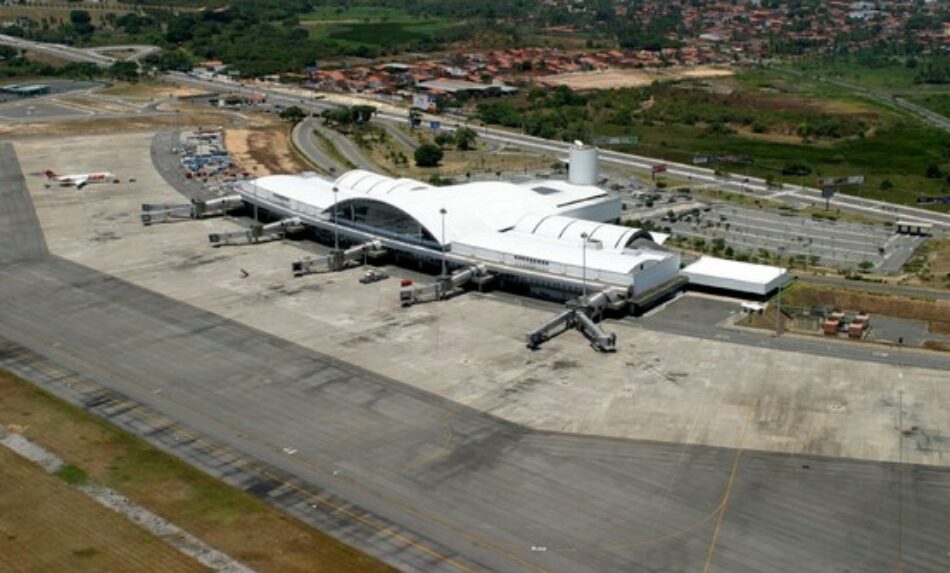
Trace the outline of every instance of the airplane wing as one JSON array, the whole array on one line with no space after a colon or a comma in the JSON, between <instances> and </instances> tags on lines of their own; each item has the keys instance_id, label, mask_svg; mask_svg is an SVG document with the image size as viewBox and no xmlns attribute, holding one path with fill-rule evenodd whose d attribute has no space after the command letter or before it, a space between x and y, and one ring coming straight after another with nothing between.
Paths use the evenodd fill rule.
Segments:
<instances>
[{"instance_id":1,"label":"airplane wing","mask_svg":"<svg viewBox=\"0 0 950 573\"><path fill-rule=\"evenodd\" d=\"M74 184L76 185L77 190L82 189L88 182L88 176L84 176L82 177L78 177L73 179Z\"/></svg>"}]
</instances>

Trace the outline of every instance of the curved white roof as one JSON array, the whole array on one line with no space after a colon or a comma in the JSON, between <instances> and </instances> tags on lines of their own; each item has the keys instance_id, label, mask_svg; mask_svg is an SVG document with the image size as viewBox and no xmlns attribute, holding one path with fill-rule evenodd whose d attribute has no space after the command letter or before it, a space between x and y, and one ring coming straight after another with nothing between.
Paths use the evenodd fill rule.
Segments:
<instances>
[{"instance_id":1,"label":"curved white roof","mask_svg":"<svg viewBox=\"0 0 950 573\"><path fill-rule=\"evenodd\" d=\"M573 185L562 182L542 182L529 185L519 185L501 181L476 182L440 187L405 178L397 179L364 170L352 170L332 182L316 176L307 177L284 175L266 176L245 184L323 211L331 209L336 199L342 205L354 200L379 202L401 211L416 220L438 242L442 236L442 209L445 209L445 243L449 243L477 233L506 231L515 227L524 217L533 216L540 221L562 212L573 211L585 205L598 205L610 200L605 192L595 187ZM570 221L576 220L558 217Z\"/></svg>"},{"instance_id":2,"label":"curved white roof","mask_svg":"<svg viewBox=\"0 0 950 573\"><path fill-rule=\"evenodd\" d=\"M545 187L543 193L531 187L500 181L475 182L441 187L437 187L410 179L395 179L363 170L355 170L343 174L335 182L340 191L341 204L346 199L369 199L385 203L410 215L437 240L441 239L442 209L446 209L445 222L445 242L449 243L471 234L492 231L503 231L514 227L525 214L535 213L542 216L563 210L567 204L576 209L578 204L586 202L598 203L607 195L597 187L561 185Z\"/></svg>"},{"instance_id":3,"label":"curved white roof","mask_svg":"<svg viewBox=\"0 0 950 573\"><path fill-rule=\"evenodd\" d=\"M644 235L645 231L635 228L556 215L541 217L534 215L530 215L521 219L516 226L517 231L554 239L577 243L582 242L582 234L586 233L590 241L600 241L605 249L624 249L635 237ZM666 240L667 235L654 233L647 233L653 240L659 244Z\"/></svg>"}]
</instances>

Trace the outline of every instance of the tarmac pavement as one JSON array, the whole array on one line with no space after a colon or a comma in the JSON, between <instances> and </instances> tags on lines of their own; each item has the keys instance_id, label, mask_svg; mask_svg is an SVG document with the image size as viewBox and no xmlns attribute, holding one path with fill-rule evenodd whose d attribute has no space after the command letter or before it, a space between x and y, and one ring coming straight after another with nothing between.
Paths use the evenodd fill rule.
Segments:
<instances>
[{"instance_id":1,"label":"tarmac pavement","mask_svg":"<svg viewBox=\"0 0 950 573\"><path fill-rule=\"evenodd\" d=\"M329 532L388 562L410 570L589 571L720 571L885 570L899 564L906 570L938 570L948 565L950 518L950 469L533 431L504 421L46 253L45 243L10 145L0 148L3 185L0 189L0 260L13 261L0 267L0 338L41 355L50 362L178 422L195 433L276 468L328 496L348 502ZM247 487L274 504L288 491L284 481ZM753 411L735 430L740 440L755 419ZM913 444L917 437L904 435L899 421L893 438ZM190 460L201 466L208 456Z\"/></svg>"}]
</instances>

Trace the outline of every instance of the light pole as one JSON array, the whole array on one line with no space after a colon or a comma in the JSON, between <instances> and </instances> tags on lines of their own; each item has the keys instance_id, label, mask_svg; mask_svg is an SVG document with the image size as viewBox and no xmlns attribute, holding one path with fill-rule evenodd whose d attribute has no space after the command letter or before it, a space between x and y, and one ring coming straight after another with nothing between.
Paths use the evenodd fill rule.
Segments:
<instances>
[{"instance_id":1,"label":"light pole","mask_svg":"<svg viewBox=\"0 0 950 573\"><path fill-rule=\"evenodd\" d=\"M587 241L589 236L587 232L581 232L582 244L582 298L586 299L587 292L586 277L586 247Z\"/></svg>"},{"instance_id":2,"label":"light pole","mask_svg":"<svg viewBox=\"0 0 950 573\"><path fill-rule=\"evenodd\" d=\"M447 273L446 265L445 246L445 218L447 211L443 206L439 212L441 216L441 276L445 277Z\"/></svg>"},{"instance_id":3,"label":"light pole","mask_svg":"<svg viewBox=\"0 0 950 573\"><path fill-rule=\"evenodd\" d=\"M337 212L338 194L339 190L337 186L333 186L333 191L334 198L333 209L334 235L334 250L337 251L339 250L339 236L337 218Z\"/></svg>"}]
</instances>

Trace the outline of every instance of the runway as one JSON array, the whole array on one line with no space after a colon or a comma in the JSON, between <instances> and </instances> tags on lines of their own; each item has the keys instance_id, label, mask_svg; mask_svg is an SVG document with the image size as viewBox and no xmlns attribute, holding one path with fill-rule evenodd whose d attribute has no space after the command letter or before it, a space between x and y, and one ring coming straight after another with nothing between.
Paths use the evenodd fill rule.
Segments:
<instances>
[{"instance_id":1,"label":"runway","mask_svg":"<svg viewBox=\"0 0 950 573\"><path fill-rule=\"evenodd\" d=\"M528 430L49 254L10 144L0 147L0 291L0 337L6 341L0 358L14 356L8 349L23 348L70 375L119 394L146 411L176 421L193 434L280 471L265 488L249 483L246 489L278 506L291 490L281 476L291 477L339 503L321 509L328 532L398 567L411 570L480 571L716 571L891 570L898 562L908 571L938 570L950 564L950 469L562 434ZM187 459L218 475L212 455ZM740 438L757 420L753 410L734 430ZM917 442L895 430L894 438L913 448ZM142 427L145 439L161 440Z\"/></svg>"}]
</instances>

